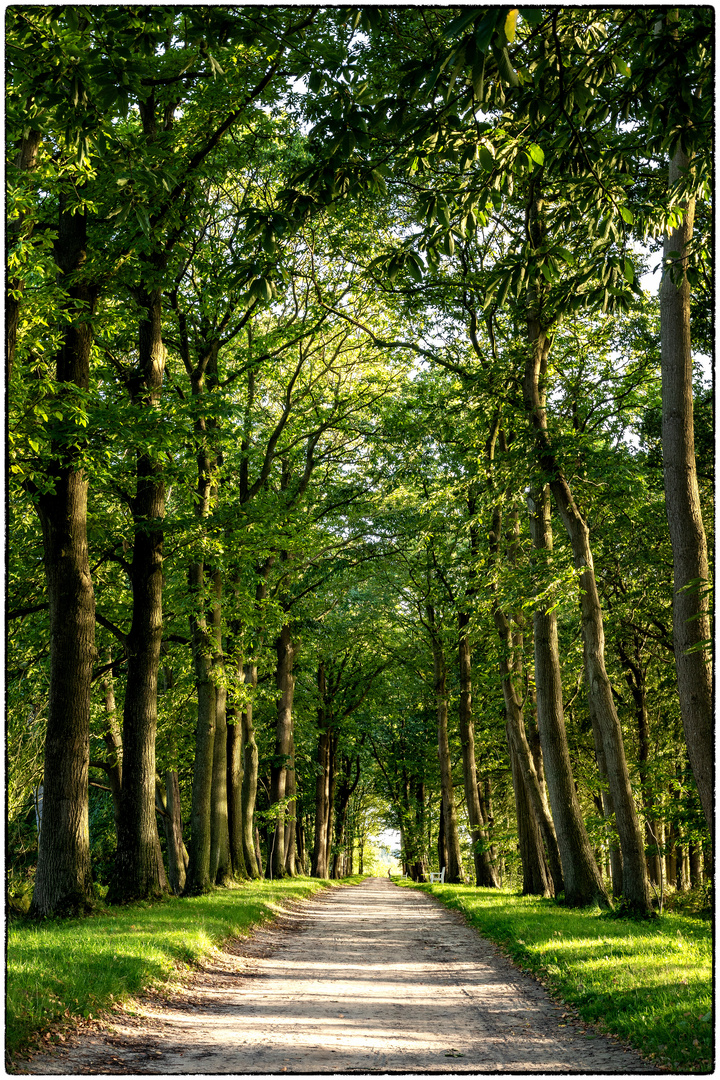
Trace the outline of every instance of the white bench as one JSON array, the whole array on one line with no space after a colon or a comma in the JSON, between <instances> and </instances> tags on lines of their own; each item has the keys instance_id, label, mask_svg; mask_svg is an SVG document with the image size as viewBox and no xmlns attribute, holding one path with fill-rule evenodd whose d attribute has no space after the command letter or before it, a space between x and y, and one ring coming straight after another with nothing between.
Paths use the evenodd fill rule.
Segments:
<instances>
[{"instance_id":1,"label":"white bench","mask_svg":"<svg viewBox=\"0 0 720 1080\"><path fill-rule=\"evenodd\" d=\"M440 873L435 872L431 872L429 876L430 878L430 883L444 883L446 869L447 868L443 867Z\"/></svg>"}]
</instances>

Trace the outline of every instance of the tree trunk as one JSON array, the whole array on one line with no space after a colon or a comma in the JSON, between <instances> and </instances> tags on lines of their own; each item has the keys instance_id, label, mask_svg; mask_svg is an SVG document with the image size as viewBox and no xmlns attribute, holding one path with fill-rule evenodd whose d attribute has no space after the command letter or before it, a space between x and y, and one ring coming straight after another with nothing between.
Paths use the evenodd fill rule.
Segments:
<instances>
[{"instance_id":1,"label":"tree trunk","mask_svg":"<svg viewBox=\"0 0 720 1080\"><path fill-rule=\"evenodd\" d=\"M611 872L613 898L620 898L623 893L623 864L621 850L615 839L615 812L611 792L604 787L601 794L601 804L606 823L606 829L609 835L609 853ZM591 706L590 711L598 770L604 785L608 783L608 776L602 735Z\"/></svg>"},{"instance_id":2,"label":"tree trunk","mask_svg":"<svg viewBox=\"0 0 720 1080\"><path fill-rule=\"evenodd\" d=\"M448 859L445 879L446 883L465 883L461 857L456 807L455 805L448 735L448 711L446 681L447 677L442 645L435 631L435 614L431 605L427 605L427 613L431 634L438 729L438 751L440 763L443 798L444 824L444 833Z\"/></svg>"},{"instance_id":3,"label":"tree trunk","mask_svg":"<svg viewBox=\"0 0 720 1080\"><path fill-rule=\"evenodd\" d=\"M243 770L242 763L242 727L239 713L235 706L228 710L227 739L227 789L229 846L232 874L235 879L242 879L248 877L243 848L242 793Z\"/></svg>"},{"instance_id":4,"label":"tree trunk","mask_svg":"<svg viewBox=\"0 0 720 1080\"><path fill-rule=\"evenodd\" d=\"M312 861L312 876L326 879L328 875L327 853L328 849L328 829L330 814L330 737L325 665L320 659L317 678L319 699L318 710L318 754L316 784L314 842Z\"/></svg>"},{"instance_id":5,"label":"tree trunk","mask_svg":"<svg viewBox=\"0 0 720 1080\"><path fill-rule=\"evenodd\" d=\"M49 605L49 689L44 761L42 828L40 832L37 870L30 914L35 917L86 911L92 896L89 844L88 803L89 726L92 667L95 656L95 603L87 547L87 505L88 481L82 469L82 453L70 450L63 442L52 440L54 458L47 472L53 489L38 496L37 507L42 528L44 561ZM70 215L61 203L56 259L73 321L63 330L63 340L55 360L59 400L64 384L88 391L92 334L93 293L84 283L70 283L87 258L86 211Z\"/></svg>"},{"instance_id":6,"label":"tree trunk","mask_svg":"<svg viewBox=\"0 0 720 1080\"><path fill-rule=\"evenodd\" d=\"M285 828L286 808L283 804L287 793L287 776L291 753L292 733L292 710L295 680L293 672L294 651L289 624L285 622L275 644L277 662L275 676L278 693L274 761L271 768L271 805L281 804L278 810L272 852L272 862L268 859L267 876L277 879L285 876Z\"/></svg>"},{"instance_id":7,"label":"tree trunk","mask_svg":"<svg viewBox=\"0 0 720 1080\"><path fill-rule=\"evenodd\" d=\"M523 772L518 756L511 744L509 730L508 737L517 819L519 848L523 878L523 894L550 897L554 895L553 884L537 819L530 802Z\"/></svg>"},{"instance_id":8,"label":"tree trunk","mask_svg":"<svg viewBox=\"0 0 720 1080\"><path fill-rule=\"evenodd\" d=\"M714 841L712 670L708 583L709 577L706 534L703 523L697 477L694 441L690 307L690 288L686 273L686 249L693 235L694 199L686 207L682 224L666 236L663 250L665 269L660 292L662 394L662 436L665 503L673 555L673 632L679 699L688 754L710 834ZM673 186L689 166L688 159L679 146L670 164L669 187Z\"/></svg>"},{"instance_id":9,"label":"tree trunk","mask_svg":"<svg viewBox=\"0 0 720 1080\"><path fill-rule=\"evenodd\" d=\"M634 654L632 658L621 641L618 645L618 653L627 683L634 701L638 732L638 764L642 797L645 814L645 840L647 848L646 860L649 879L656 887L661 884L661 862L658 839L659 823L654 819L653 798L648 774L650 753L649 736L649 717L647 703L645 672L642 660L640 641L635 634L634 645Z\"/></svg>"},{"instance_id":10,"label":"tree trunk","mask_svg":"<svg viewBox=\"0 0 720 1080\"><path fill-rule=\"evenodd\" d=\"M438 865L438 871L441 872L444 867L447 875L447 869L449 860L446 839L446 822L445 797L443 793L441 797L437 843Z\"/></svg>"},{"instance_id":11,"label":"tree trunk","mask_svg":"<svg viewBox=\"0 0 720 1080\"><path fill-rule=\"evenodd\" d=\"M645 865L643 838L634 804L620 726L605 665L605 645L603 616L598 593L588 527L575 503L571 490L549 440L545 402L546 396L545 382L551 343L541 317L542 300L539 287L533 276L528 288L527 321L529 340L523 382L523 399L528 420L535 437L538 464L544 475L551 477L550 486L558 510L569 537L579 584L583 642L584 667L590 705L594 712L602 737L610 789L613 800L623 856L623 881L625 898L639 913L651 912L651 900ZM533 246L540 247L544 241L543 199L533 190L528 210L529 230Z\"/></svg>"},{"instance_id":12,"label":"tree trunk","mask_svg":"<svg viewBox=\"0 0 720 1080\"><path fill-rule=\"evenodd\" d=\"M327 682L324 663L321 659L317 666L317 689L319 701L317 707L317 773L315 779L315 830L312 861L312 877L327 878L327 846L328 824L330 816L330 744L329 717L327 697Z\"/></svg>"},{"instance_id":13,"label":"tree trunk","mask_svg":"<svg viewBox=\"0 0 720 1080\"><path fill-rule=\"evenodd\" d=\"M195 895L208 892L213 882L210 875L212 790L214 766L214 749L217 714L216 690L212 670L213 641L208 631L206 615L204 561L198 560L190 564L189 583L196 610L190 618L191 637L197 698L197 722L195 736L195 753L193 767L190 856L185 893Z\"/></svg>"},{"instance_id":14,"label":"tree trunk","mask_svg":"<svg viewBox=\"0 0 720 1080\"><path fill-rule=\"evenodd\" d=\"M503 687L508 742L516 759L516 765L522 771L523 787L544 842L555 894L563 891L563 878L558 846L553 823L540 786L533 758L526 736L522 708L511 668L512 644L510 625L504 613L496 606L494 616L497 630L504 649L499 664Z\"/></svg>"},{"instance_id":15,"label":"tree trunk","mask_svg":"<svg viewBox=\"0 0 720 1080\"><path fill-rule=\"evenodd\" d=\"M254 814L257 790L258 770L258 749L255 739L253 721L253 702L251 698L243 707L242 714L243 773L241 794L242 812L242 834L243 852L247 871L251 879L262 877L262 866L260 857L258 836L254 821ZM245 665L245 680L254 690L257 685L257 664Z\"/></svg>"},{"instance_id":16,"label":"tree trunk","mask_svg":"<svg viewBox=\"0 0 720 1080\"><path fill-rule=\"evenodd\" d=\"M164 814L163 819L168 859L168 876L170 887L175 895L181 895L184 890L188 858L183 841L178 774L173 770L168 770L164 776L164 789L158 784L158 792Z\"/></svg>"},{"instance_id":17,"label":"tree trunk","mask_svg":"<svg viewBox=\"0 0 720 1080\"><path fill-rule=\"evenodd\" d=\"M132 622L127 644L128 663L123 724L123 787L121 803L121 823L114 875L108 894L108 901L116 903L159 896L168 888L160 848L155 809L155 742L157 722L158 675L163 624L162 596L163 542L162 521L165 511L165 487L157 454L151 450L138 453L136 494L133 500L134 542L131 570L133 605ZM138 344L138 368L130 386L133 405L151 416L159 405L166 352L162 340L162 291L157 288L149 292L141 291L137 297L143 314L139 325Z\"/></svg>"},{"instance_id":18,"label":"tree trunk","mask_svg":"<svg viewBox=\"0 0 720 1080\"><path fill-rule=\"evenodd\" d=\"M692 888L699 888L702 884L702 850L695 842L691 841L689 845L689 863L690 883Z\"/></svg>"},{"instance_id":19,"label":"tree trunk","mask_svg":"<svg viewBox=\"0 0 720 1080\"><path fill-rule=\"evenodd\" d=\"M337 769L337 734L331 730L329 734L328 761L328 814L326 856L326 866L329 872L332 860L333 833L334 825L335 800Z\"/></svg>"},{"instance_id":20,"label":"tree trunk","mask_svg":"<svg viewBox=\"0 0 720 1080\"><path fill-rule=\"evenodd\" d=\"M533 611L534 646L537 722L562 870L566 905L580 907L596 903L603 907L609 906L609 900L585 827L577 795L570 759L565 726L556 614L554 610L545 611L546 602L541 602ZM532 539L536 551L552 552L552 537L547 490L542 488L534 492L529 502Z\"/></svg>"},{"instance_id":21,"label":"tree trunk","mask_svg":"<svg viewBox=\"0 0 720 1080\"><path fill-rule=\"evenodd\" d=\"M296 774L294 760L294 734L291 728L290 745L290 760L288 765L286 794L289 800L287 810L284 841L285 857L285 871L288 876L295 876L297 872L296 867L297 843L297 805L295 797L297 791L296 782Z\"/></svg>"},{"instance_id":22,"label":"tree trunk","mask_svg":"<svg viewBox=\"0 0 720 1080\"><path fill-rule=\"evenodd\" d=\"M105 706L103 739L110 755L107 762L102 764L110 787L113 803L116 837L120 821L120 803L122 787L122 740L120 726L117 718L112 671L108 671L102 680L101 685L105 701ZM107 662L111 662L111 655L108 649Z\"/></svg>"},{"instance_id":23,"label":"tree trunk","mask_svg":"<svg viewBox=\"0 0 720 1080\"><path fill-rule=\"evenodd\" d=\"M495 869L490 857L488 841L479 800L475 757L474 726L472 711L471 654L467 630L469 619L467 612L460 612L458 617L460 694L459 705L459 729L462 747L464 785L469 826L472 840L476 882L479 887L498 887L499 883Z\"/></svg>"},{"instance_id":24,"label":"tree trunk","mask_svg":"<svg viewBox=\"0 0 720 1080\"><path fill-rule=\"evenodd\" d=\"M213 575L214 599L211 618L214 653L213 667L215 686L215 704L216 710L215 733L213 744L213 770L211 794L211 836L209 877L212 884L227 884L232 878L229 834L227 772L227 724L226 720L227 692L224 677L224 661L222 649L221 615L222 583L221 573L217 569Z\"/></svg>"}]
</instances>

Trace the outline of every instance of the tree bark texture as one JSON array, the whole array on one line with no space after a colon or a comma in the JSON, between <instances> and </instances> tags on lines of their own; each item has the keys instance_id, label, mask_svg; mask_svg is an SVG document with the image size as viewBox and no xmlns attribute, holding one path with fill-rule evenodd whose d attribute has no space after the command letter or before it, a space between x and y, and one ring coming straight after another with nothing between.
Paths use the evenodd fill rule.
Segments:
<instances>
[{"instance_id":1,"label":"tree bark texture","mask_svg":"<svg viewBox=\"0 0 720 1080\"><path fill-rule=\"evenodd\" d=\"M571 906L585 906L595 903L607 908L609 900L586 830L576 791L566 736L556 615L554 610L545 611L546 602L540 601L533 613L535 675L537 720L552 814L562 867L565 896L565 903ZM552 552L552 538L547 489L538 489L530 501L530 519L533 544L537 551Z\"/></svg>"},{"instance_id":2,"label":"tree bark texture","mask_svg":"<svg viewBox=\"0 0 720 1080\"><path fill-rule=\"evenodd\" d=\"M168 861L168 878L170 887L175 895L181 895L184 889L188 862L188 855L183 842L179 784L177 770L168 770L164 775L162 786L158 784L158 793L162 809Z\"/></svg>"},{"instance_id":3,"label":"tree bark texture","mask_svg":"<svg viewBox=\"0 0 720 1080\"><path fill-rule=\"evenodd\" d=\"M513 648L511 626L504 612L496 604L494 612L494 619L502 650L499 665L503 688L508 743L512 750L523 777L523 788L535 817L545 845L555 893L563 892L563 876L557 840L552 819L541 789L531 750L527 740L520 696L516 687L512 664Z\"/></svg>"},{"instance_id":4,"label":"tree bark texture","mask_svg":"<svg viewBox=\"0 0 720 1080\"><path fill-rule=\"evenodd\" d=\"M142 451L137 454L136 468L137 484L132 506L134 525L134 542L131 572L133 611L131 627L127 642L128 663L123 722L123 787L121 805L121 823L114 874L108 895L109 900L116 903L159 896L168 888L161 856L155 809L155 739L156 735L158 675L163 625L162 593L163 543L162 521L165 511L165 486L157 453ZM138 336L138 368L131 384L131 398L136 408L151 416L159 407L166 350L162 341L162 294L160 288L138 294L142 313Z\"/></svg>"},{"instance_id":5,"label":"tree bark texture","mask_svg":"<svg viewBox=\"0 0 720 1080\"><path fill-rule=\"evenodd\" d=\"M251 879L262 877L262 867L257 844L257 831L255 827L254 816L257 790L258 770L258 750L255 738L253 720L253 703L252 698L244 705L241 716L242 737L243 771L241 794L242 814L242 843L246 869ZM253 663L245 665L245 682L249 684L253 691L257 685L257 665Z\"/></svg>"},{"instance_id":6,"label":"tree bark texture","mask_svg":"<svg viewBox=\"0 0 720 1080\"><path fill-rule=\"evenodd\" d=\"M330 765L331 739L329 705L327 698L327 683L325 667L321 658L318 667L317 683L318 687L318 752L316 781L314 842L311 871L314 877L327 878L328 874L327 852L328 848L328 832L330 816Z\"/></svg>"},{"instance_id":7,"label":"tree bark texture","mask_svg":"<svg viewBox=\"0 0 720 1080\"><path fill-rule=\"evenodd\" d=\"M645 670L642 659L641 641L635 633L632 654L622 641L618 645L618 653L623 671L634 702L638 731L638 765L645 820L646 863L650 881L658 887L661 883L661 857L659 853L659 833L660 823L655 820L653 794L651 790L649 771L650 759L650 735Z\"/></svg>"},{"instance_id":8,"label":"tree bark texture","mask_svg":"<svg viewBox=\"0 0 720 1080\"><path fill-rule=\"evenodd\" d=\"M616 840L616 831L615 824L616 820L614 806L608 783L608 776L602 735L591 706L590 711L598 770L603 784L603 789L601 793L601 804L606 823L606 829L609 835L609 853L613 898L620 898L623 893L623 863L621 850Z\"/></svg>"},{"instance_id":9,"label":"tree bark texture","mask_svg":"<svg viewBox=\"0 0 720 1080\"><path fill-rule=\"evenodd\" d=\"M278 694L274 762L271 768L271 804L283 803L286 797L288 768L291 757L292 733L292 710L295 681L293 670L294 660L294 648L289 624L285 622L275 644L277 659L275 677ZM282 805L278 812L272 848L272 863L268 860L267 875L275 879L285 876L285 829L286 807Z\"/></svg>"},{"instance_id":10,"label":"tree bark texture","mask_svg":"<svg viewBox=\"0 0 720 1080\"><path fill-rule=\"evenodd\" d=\"M296 875L297 840L297 803L294 797L297 791L295 766L294 761L294 734L291 728L290 745L290 760L288 765L286 794L289 800L287 810L284 841L285 859L285 873L291 877Z\"/></svg>"},{"instance_id":11,"label":"tree bark texture","mask_svg":"<svg viewBox=\"0 0 720 1080\"><path fill-rule=\"evenodd\" d=\"M499 882L495 868L492 862L479 799L475 754L474 722L472 712L471 652L467 629L469 618L467 613L461 612L458 617L459 643L458 649L460 688L459 713L459 729L462 748L464 785L469 826L472 840L476 882L479 887L499 887Z\"/></svg>"},{"instance_id":12,"label":"tree bark texture","mask_svg":"<svg viewBox=\"0 0 720 1080\"><path fill-rule=\"evenodd\" d=\"M105 706L103 740L107 748L109 756L105 763L100 763L105 773L112 795L116 835L119 827L120 817L120 804L122 785L122 740L120 726L117 718L112 671L108 671L101 682ZM107 661L112 660L109 651Z\"/></svg>"},{"instance_id":13,"label":"tree bark texture","mask_svg":"<svg viewBox=\"0 0 720 1080\"><path fill-rule=\"evenodd\" d=\"M214 651L213 668L215 687L215 735L213 745L213 772L211 794L211 818L210 881L216 884L227 884L232 878L230 851L228 812L227 765L227 724L226 720L227 692L224 680L224 659L222 649L221 613L222 593L222 579L219 569L213 573L213 603L211 617L211 634Z\"/></svg>"},{"instance_id":14,"label":"tree bark texture","mask_svg":"<svg viewBox=\"0 0 720 1080\"><path fill-rule=\"evenodd\" d=\"M443 797L444 832L448 858L445 881L453 884L465 882L461 858L456 807L455 803L448 734L447 672L442 645L434 631L435 625L435 614L431 605L427 605L428 620L431 630L438 732L438 749Z\"/></svg>"},{"instance_id":15,"label":"tree bark texture","mask_svg":"<svg viewBox=\"0 0 720 1080\"><path fill-rule=\"evenodd\" d=\"M84 911L92 898L89 844L88 803L89 729L92 666L95 658L95 603L87 546L87 509L88 481L82 469L81 454L53 439L52 446L53 459L48 470L53 489L38 496L37 507L42 529L44 564L49 605L49 693L44 757L43 810L35 885L30 914L36 917ZM94 293L78 279L87 258L86 212L69 215L61 205L55 256L72 315L55 360L59 399L64 384L88 391L92 334L91 320L94 306Z\"/></svg>"},{"instance_id":16,"label":"tree bark texture","mask_svg":"<svg viewBox=\"0 0 720 1080\"><path fill-rule=\"evenodd\" d=\"M539 826L529 798L523 771L518 756L513 747L508 732L508 740L517 818L519 851L521 860L523 883L523 894L550 897L555 895L553 883Z\"/></svg>"},{"instance_id":17,"label":"tree bark texture","mask_svg":"<svg viewBox=\"0 0 720 1080\"><path fill-rule=\"evenodd\" d=\"M714 808L713 803L714 761L711 638L708 587L709 574L706 536L702 516L697 477L694 441L690 307L690 288L686 272L686 249L692 237L695 209L693 200L686 206L682 224L666 235L663 252L665 268L660 290L662 395L662 445L666 511L673 554L673 635L680 707L688 753L710 835L714 842ZM670 164L669 185L673 186L689 166L688 157L678 148Z\"/></svg>"},{"instance_id":18,"label":"tree bark texture","mask_svg":"<svg viewBox=\"0 0 720 1080\"><path fill-rule=\"evenodd\" d=\"M231 713L228 709L228 721L233 720L227 724L227 792L229 845L232 874L237 880L248 877L243 848L242 791L243 770L242 757L242 729L240 713L234 706Z\"/></svg>"}]
</instances>

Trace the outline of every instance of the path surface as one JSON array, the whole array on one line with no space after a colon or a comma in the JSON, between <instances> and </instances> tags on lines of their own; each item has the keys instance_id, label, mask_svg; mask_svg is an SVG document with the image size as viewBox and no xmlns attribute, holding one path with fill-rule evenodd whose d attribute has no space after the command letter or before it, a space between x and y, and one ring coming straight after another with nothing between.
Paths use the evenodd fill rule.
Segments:
<instances>
[{"instance_id":1,"label":"path surface","mask_svg":"<svg viewBox=\"0 0 720 1080\"><path fill-rule=\"evenodd\" d=\"M324 890L274 927L235 942L198 973L184 990L156 1005L144 1002L134 1018L120 1014L103 1035L74 1036L63 1050L33 1058L24 1070L31 1074L318 1073L349 1072L534 1072L617 1073L655 1071L632 1052L605 1038L590 1038L566 1020L541 987L520 972L457 914L420 891L401 889L382 879L370 879L359 886Z\"/></svg>"}]
</instances>

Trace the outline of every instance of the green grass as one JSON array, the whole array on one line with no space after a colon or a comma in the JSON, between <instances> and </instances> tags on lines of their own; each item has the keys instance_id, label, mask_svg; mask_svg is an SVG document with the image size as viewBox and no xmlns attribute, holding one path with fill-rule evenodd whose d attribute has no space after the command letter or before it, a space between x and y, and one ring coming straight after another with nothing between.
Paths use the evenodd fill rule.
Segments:
<instances>
[{"instance_id":1,"label":"green grass","mask_svg":"<svg viewBox=\"0 0 720 1080\"><path fill-rule=\"evenodd\" d=\"M571 909L557 906L553 901L521 896L506 891L447 885L413 885L405 880L402 884L422 889L463 913L478 931L503 947L517 965L537 976L555 996L574 1006L584 1020L631 1043L654 1063L681 1072L710 1072L713 1059L712 976L712 950L711 923L697 916L669 913L649 922L603 917L598 909Z\"/></svg>"},{"instance_id":2,"label":"green grass","mask_svg":"<svg viewBox=\"0 0 720 1080\"><path fill-rule=\"evenodd\" d=\"M235 888L218 890L205 896L168 899L153 903L139 903L118 908L102 907L89 917L80 919L11 922L8 927L6 993L6 1052L13 1055L65 1022L94 1015L138 993L168 981L180 969L200 960L229 938L247 934L251 928L277 915L288 904L336 883L303 877L272 882L247 882ZM363 880L357 877L345 879L340 885Z\"/></svg>"}]
</instances>

